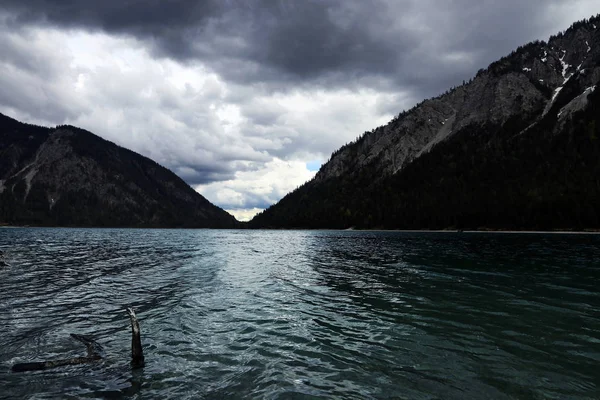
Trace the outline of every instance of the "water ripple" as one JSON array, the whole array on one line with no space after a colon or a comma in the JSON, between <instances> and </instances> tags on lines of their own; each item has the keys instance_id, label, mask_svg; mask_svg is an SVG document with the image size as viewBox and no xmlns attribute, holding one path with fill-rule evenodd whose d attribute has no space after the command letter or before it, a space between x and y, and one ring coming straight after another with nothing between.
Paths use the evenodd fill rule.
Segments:
<instances>
[{"instance_id":1,"label":"water ripple","mask_svg":"<svg viewBox=\"0 0 600 400\"><path fill-rule=\"evenodd\" d=\"M587 235L506 235L364 232L249 231L74 229L0 229L0 249L6 253L9 266L0 269L0 388L8 398L294 398L525 399L554 398L585 399L600 398L597 369L600 358L599 236ZM12 363L83 355L84 349L68 337L71 332L93 335L104 345L108 358L98 363L23 374L8 373ZM128 363L130 341L126 305L135 307L141 322L147 362L145 369L132 371Z\"/></svg>"}]
</instances>

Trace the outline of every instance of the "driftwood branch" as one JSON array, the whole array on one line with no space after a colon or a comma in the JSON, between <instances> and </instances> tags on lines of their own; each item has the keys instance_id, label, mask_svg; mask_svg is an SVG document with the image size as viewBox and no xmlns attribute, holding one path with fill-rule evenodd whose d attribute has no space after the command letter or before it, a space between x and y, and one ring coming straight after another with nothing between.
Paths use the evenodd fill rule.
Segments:
<instances>
[{"instance_id":1,"label":"driftwood branch","mask_svg":"<svg viewBox=\"0 0 600 400\"><path fill-rule=\"evenodd\" d=\"M18 363L12 366L12 372L21 372L42 370L64 366L91 363L98 361L104 358L104 350L102 346L89 336L75 334L71 334L71 337L79 341L85 345L87 349L87 355L84 357L77 357L66 359L62 359L36 362L22 363ZM144 366L144 358L140 333L139 322L132 308L128 308L127 311L129 315L132 329L132 341L131 364L133 368L139 368Z\"/></svg>"},{"instance_id":2,"label":"driftwood branch","mask_svg":"<svg viewBox=\"0 0 600 400\"><path fill-rule=\"evenodd\" d=\"M131 324L132 332L132 346L131 344L132 351L131 356L132 358L131 363L132 367L137 368L144 366L144 358L143 351L141 343L141 339L139 323L135 313L132 308L128 308L127 311L129 315Z\"/></svg>"}]
</instances>

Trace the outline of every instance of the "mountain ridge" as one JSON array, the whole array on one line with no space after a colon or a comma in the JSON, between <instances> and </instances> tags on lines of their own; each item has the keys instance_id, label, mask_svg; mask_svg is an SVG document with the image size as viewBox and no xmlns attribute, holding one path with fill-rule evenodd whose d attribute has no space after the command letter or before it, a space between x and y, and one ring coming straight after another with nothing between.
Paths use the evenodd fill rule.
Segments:
<instances>
[{"instance_id":1,"label":"mountain ridge","mask_svg":"<svg viewBox=\"0 0 600 400\"><path fill-rule=\"evenodd\" d=\"M459 224L462 218L456 215L455 223L424 224L403 222L397 217L392 225L384 215L374 216L367 209L377 209L382 202L392 209L416 209L408 204L386 204L394 194L384 195L385 190L398 184L399 178L410 165L423 158L443 158L438 154L445 143L464 141L464 133L484 136L478 139L482 148L472 151L487 151L496 134L512 137L538 131L540 124L558 134L565 131L565 125L589 106L588 100L600 79L600 15L576 23L564 32L551 36L548 42L536 41L523 46L478 72L473 79L437 97L425 100L409 110L401 113L386 125L365 133L352 142L335 151L314 178L253 219L251 227L327 227L344 228L350 226L400 228L444 228ZM476 184L471 181L468 190L472 192ZM415 175L421 174L413 168L408 172ZM345 193L348 200L344 200L339 192ZM481 225L486 225L485 218L480 218ZM355 200L355 196L363 196L362 201ZM405 185L402 190L415 189ZM485 181L486 177L482 175L479 181ZM506 228L518 227L515 223ZM304 212L311 215L301 217Z\"/></svg>"},{"instance_id":2,"label":"mountain ridge","mask_svg":"<svg viewBox=\"0 0 600 400\"><path fill-rule=\"evenodd\" d=\"M525 90L531 90L531 85L537 89L529 94L529 98L522 99L522 103L529 112L536 110L542 102L548 105L543 95L551 98L553 91L565 84L565 73L572 73L573 65L584 50L586 55L585 60L578 65L583 70L589 67L585 62L597 59L600 53L600 46L592 48L588 45L592 40L592 35L598 31L590 32L586 35L578 35L576 51L569 52L566 57L559 54L560 50L554 46L562 47L564 35L570 34L580 24L575 22L564 34L552 36L548 42L536 41L520 47L512 54L490 64L487 69L479 71L474 79L464 85L454 88L439 96L424 100L408 111L402 112L388 124L363 135L357 141L334 152L335 156L364 139L370 145L375 142L381 142L369 156L374 157L394 139L399 140L398 150L392 160L393 174L411 157L405 151L418 153L427 150L426 145L432 146L449 135L448 129L456 131L473 122L498 121L505 122L510 115L510 109L516 104L506 104L506 99L514 99L507 96L487 96L484 90L509 89L520 91L513 98L526 95ZM337 175L338 164L344 159L334 156L317 174L317 180ZM417 123L422 123L427 119L436 123L438 127L423 126L420 131L414 128ZM411 143L425 139L423 146L417 150L412 148ZM590 79L590 83L600 78L600 73L596 67ZM482 102L481 98L471 95L472 91L483 96L488 103ZM588 25L594 27L596 21L600 24L600 18L596 17ZM562 60L570 66L565 70L557 70L563 67ZM531 53L537 49L540 57L534 57ZM522 58L515 67L514 59ZM491 81L497 77L502 78L496 82ZM454 104L463 102L458 107ZM498 102L489 104L490 100ZM450 128L446 125L455 125Z\"/></svg>"}]
</instances>

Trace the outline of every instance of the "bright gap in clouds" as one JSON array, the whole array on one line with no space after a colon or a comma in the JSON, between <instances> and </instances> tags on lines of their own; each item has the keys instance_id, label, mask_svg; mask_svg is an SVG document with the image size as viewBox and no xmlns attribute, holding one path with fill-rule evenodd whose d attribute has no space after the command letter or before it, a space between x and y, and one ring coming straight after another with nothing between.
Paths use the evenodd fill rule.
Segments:
<instances>
[{"instance_id":1,"label":"bright gap in clouds","mask_svg":"<svg viewBox=\"0 0 600 400\"><path fill-rule=\"evenodd\" d=\"M317 171L309 171L306 167L306 163L299 161L292 161L288 162L275 158L256 171L238 171L234 179L197 186L196 190L202 194L210 201L222 207L241 221L248 221L255 215L280 199L288 193L314 177Z\"/></svg>"}]
</instances>

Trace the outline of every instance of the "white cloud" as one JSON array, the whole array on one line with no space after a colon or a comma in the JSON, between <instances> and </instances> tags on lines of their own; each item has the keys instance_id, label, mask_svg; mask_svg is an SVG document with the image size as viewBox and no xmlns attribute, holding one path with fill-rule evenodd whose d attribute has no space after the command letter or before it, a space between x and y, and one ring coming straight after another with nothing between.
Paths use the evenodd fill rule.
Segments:
<instances>
[{"instance_id":1,"label":"white cloud","mask_svg":"<svg viewBox=\"0 0 600 400\"><path fill-rule=\"evenodd\" d=\"M254 215L280 199L286 194L314 177L317 171L309 171L305 163L298 161L286 161L276 158L256 170L240 171L235 174L235 178L227 181L214 182L206 185L197 185L196 190L212 202L221 205L235 216L244 219Z\"/></svg>"},{"instance_id":2,"label":"white cloud","mask_svg":"<svg viewBox=\"0 0 600 400\"><path fill-rule=\"evenodd\" d=\"M5 101L0 109L24 121L52 125L67 123L87 129L109 140L147 156L166 166L191 183L207 183L202 191L213 203L233 211L265 207L277 201L290 190L310 179L315 172L306 170L306 162L327 159L331 151L377 125L387 122L392 116L391 110L410 106L410 99L368 89L356 90L313 90L305 88L274 92L258 87L227 83L216 73L197 63L179 64L167 59L154 59L136 40L86 32L33 29L28 32L29 41L13 38L21 42L12 46L13 60L4 60L3 69L13 72L3 77L14 86L9 108ZM18 66L18 59L25 59L31 53L37 54L37 67L45 71L47 77L37 77L36 66L29 69ZM59 108L46 114L37 114L37 108L48 108L54 105ZM40 104L32 110L26 106L34 100ZM53 68L49 71L42 66L50 64Z\"/></svg>"}]
</instances>

